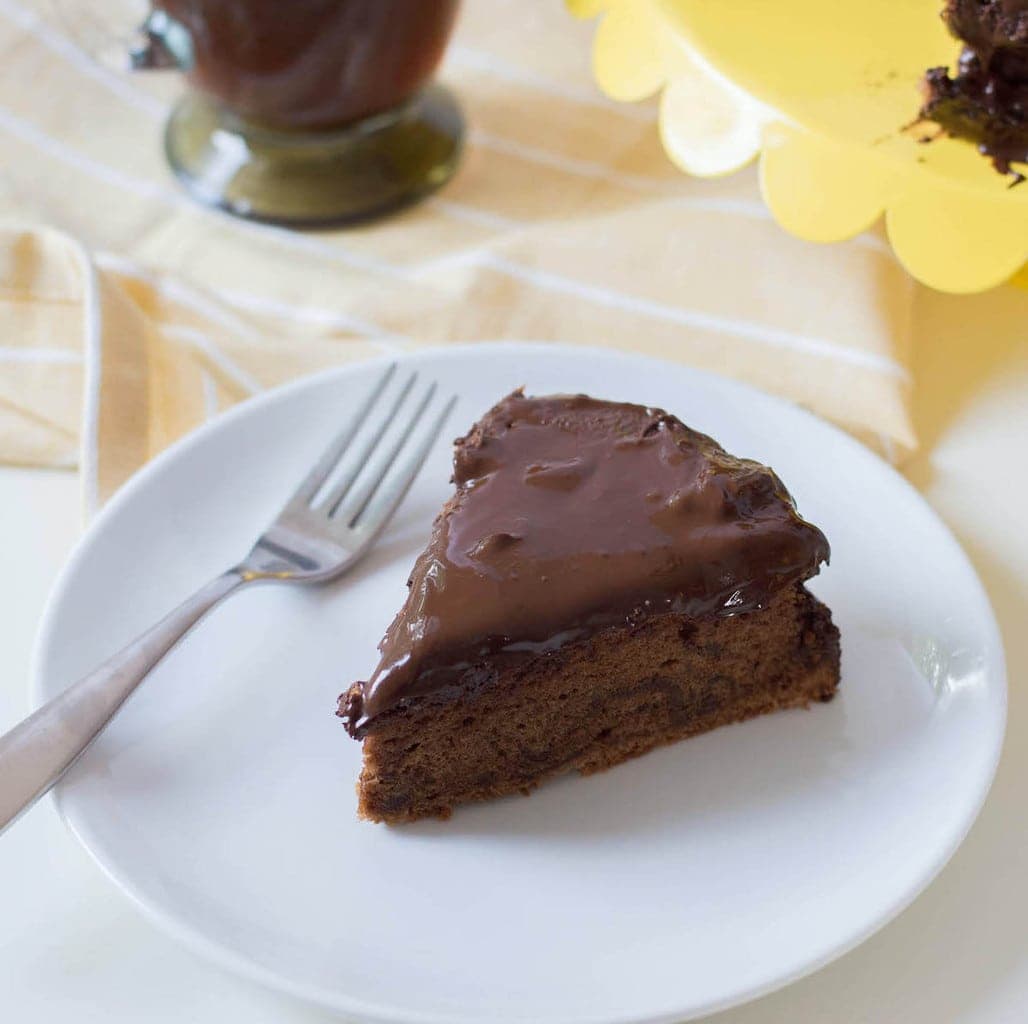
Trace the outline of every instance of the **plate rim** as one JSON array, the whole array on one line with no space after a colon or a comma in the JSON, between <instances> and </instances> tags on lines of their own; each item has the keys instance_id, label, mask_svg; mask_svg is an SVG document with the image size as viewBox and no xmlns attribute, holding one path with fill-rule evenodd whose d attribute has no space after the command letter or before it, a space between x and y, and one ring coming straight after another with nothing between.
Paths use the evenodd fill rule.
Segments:
<instances>
[{"instance_id":1,"label":"plate rim","mask_svg":"<svg viewBox=\"0 0 1028 1024\"><path fill-rule=\"evenodd\" d=\"M954 533L922 494L896 468L844 429L790 400L733 377L683 363L621 349L552 342L506 340L423 346L384 354L301 376L230 407L179 439L135 472L85 527L50 589L33 643L30 667L30 702L34 709L48 698L44 682L44 659L56 635L58 611L96 532L170 463L188 456L189 451L204 444L208 435L307 389L375 367L422 357L458 358L500 349L515 353L587 357L676 369L781 405L834 435L834 441L871 458L938 525L954 554L969 571L986 616L988 646L995 661L995 678L990 681L995 717L991 756L981 779L972 809L947 844L940 844L931 863L919 880L857 931L792 970L715 1001L642 1015L553 1016L541 1024L677 1024L746 1004L803 979L850 952L892 922L932 884L960 847L979 815L991 789L1004 745L1008 710L1008 676L1002 636L989 595L975 567ZM89 828L66 803L60 782L47 797L61 820L103 874L155 926L194 953L228 971L319 1008L376 1024L465 1024L477 1018L416 1011L364 1001L333 989L293 980L180 920L173 911L147 897L132 880L120 876L91 840ZM494 1017L490 1024L539 1024L519 1016Z\"/></svg>"}]
</instances>

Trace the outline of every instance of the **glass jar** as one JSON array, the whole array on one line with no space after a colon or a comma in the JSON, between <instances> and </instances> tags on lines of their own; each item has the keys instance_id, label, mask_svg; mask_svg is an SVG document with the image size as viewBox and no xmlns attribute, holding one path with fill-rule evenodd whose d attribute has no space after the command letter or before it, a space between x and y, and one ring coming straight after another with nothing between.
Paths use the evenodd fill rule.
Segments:
<instances>
[{"instance_id":1,"label":"glass jar","mask_svg":"<svg viewBox=\"0 0 1028 1024\"><path fill-rule=\"evenodd\" d=\"M464 129L458 107L448 92L431 81L448 42L458 9L456 0L154 0L131 61L139 69L174 68L184 72L192 87L170 116L165 138L169 161L179 178L198 199L243 216L301 225L363 220L398 208L437 188L451 176L457 164Z\"/></svg>"}]
</instances>

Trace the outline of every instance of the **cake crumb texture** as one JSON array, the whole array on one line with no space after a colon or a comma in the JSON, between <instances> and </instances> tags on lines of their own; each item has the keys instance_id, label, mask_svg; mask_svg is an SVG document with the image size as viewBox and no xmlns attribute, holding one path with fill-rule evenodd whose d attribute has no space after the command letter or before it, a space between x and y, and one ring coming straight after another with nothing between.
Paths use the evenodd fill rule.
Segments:
<instances>
[{"instance_id":1,"label":"cake crumb texture","mask_svg":"<svg viewBox=\"0 0 1028 1024\"><path fill-rule=\"evenodd\" d=\"M839 636L828 609L799 584L777 594L768 607L735 616L694 620L680 614L664 614L635 626L613 627L522 664L489 672L473 665L467 670L475 685L425 696L375 718L364 739L364 767L358 783L359 816L377 822L400 823L427 817L448 818L457 804L528 792L547 779L573 770L585 775L601 771L662 745L769 712L832 699L839 680Z\"/></svg>"}]
</instances>

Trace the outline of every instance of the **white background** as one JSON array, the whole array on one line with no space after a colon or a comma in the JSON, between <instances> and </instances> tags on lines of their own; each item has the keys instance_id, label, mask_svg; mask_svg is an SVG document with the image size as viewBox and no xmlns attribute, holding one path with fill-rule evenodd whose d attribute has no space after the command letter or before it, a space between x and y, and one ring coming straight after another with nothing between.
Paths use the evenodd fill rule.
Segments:
<instances>
[{"instance_id":1,"label":"white background","mask_svg":"<svg viewBox=\"0 0 1028 1024\"><path fill-rule=\"evenodd\" d=\"M1028 708L1023 696L1028 658L1028 295L1006 289L988 296L962 299L919 293L915 346L915 414L925 453L903 468L957 534L985 581L1005 636L1011 688L1007 745L993 792L969 838L939 879L899 919L857 950L814 976L748 1006L719 1015L718 1024L796 1022L937 1024L1023 1022L1028 1008ZM0 1020L28 1024L191 1021L200 1024L313 1024L334 1019L236 979L194 957L148 925L100 873L57 820L50 805L43 803L0 839ZM77 483L71 474L0 468L0 655L0 729L27 713L30 648L47 593L80 528Z\"/></svg>"}]
</instances>

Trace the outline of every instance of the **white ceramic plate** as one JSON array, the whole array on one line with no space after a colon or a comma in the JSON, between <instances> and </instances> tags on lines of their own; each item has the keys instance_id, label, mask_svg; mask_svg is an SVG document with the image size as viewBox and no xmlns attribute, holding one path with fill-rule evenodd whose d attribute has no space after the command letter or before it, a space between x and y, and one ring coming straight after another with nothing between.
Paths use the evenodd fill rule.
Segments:
<instances>
[{"instance_id":1,"label":"white ceramic plate","mask_svg":"<svg viewBox=\"0 0 1028 1024\"><path fill-rule=\"evenodd\" d=\"M843 636L843 683L835 702L723 729L590 778L558 780L532 796L463 809L451 820L393 829L356 822L354 788L360 753L333 714L337 692L374 667L376 642L404 596L405 575L450 487L448 444L441 442L377 551L350 577L328 589L259 588L235 597L172 653L58 790L59 809L101 866L155 921L227 966L360 1020L427 1024L675 1021L743 1001L809 972L860 942L907 905L955 851L985 797L999 754L1005 718L1004 666L998 631L981 585L957 544L920 497L877 457L835 429L787 404L724 379L646 359L583 349L505 344L422 352L409 360L460 393L453 435L519 383L536 393L571 390L665 406L738 453L770 462L833 545L832 563L812 587L831 606ZM243 551L379 368L364 366L312 378L250 402L187 439L142 471L97 518L60 580L46 616L38 649L37 696L49 698Z\"/></svg>"}]
</instances>

